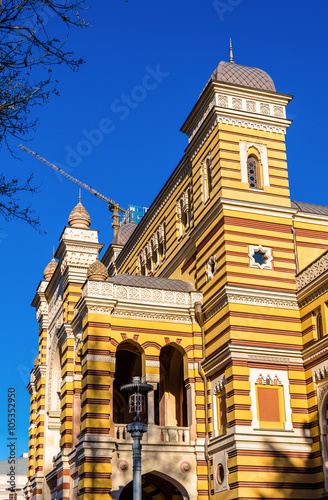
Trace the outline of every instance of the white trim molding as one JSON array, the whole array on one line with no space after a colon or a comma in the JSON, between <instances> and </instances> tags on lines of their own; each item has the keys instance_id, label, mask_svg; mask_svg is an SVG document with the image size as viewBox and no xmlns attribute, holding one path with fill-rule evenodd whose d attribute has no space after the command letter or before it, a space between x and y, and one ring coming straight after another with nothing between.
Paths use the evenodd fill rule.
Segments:
<instances>
[{"instance_id":1,"label":"white trim molding","mask_svg":"<svg viewBox=\"0 0 328 500\"><path fill-rule=\"evenodd\" d=\"M240 147L240 158L241 164L242 182L248 183L247 168L247 164L248 152L251 147L254 147L259 153L260 158L259 159L261 163L262 168L263 182L263 186L270 186L269 178L268 161L267 150L267 146L263 144L253 143L244 141L240 141L239 145Z\"/></svg>"},{"instance_id":2,"label":"white trim molding","mask_svg":"<svg viewBox=\"0 0 328 500\"><path fill-rule=\"evenodd\" d=\"M220 392L224 390L226 383L225 374L223 373L218 377L211 382L212 401L212 405L213 411L212 410L213 424L213 437L217 437L219 434L218 429L217 408L217 399L216 395Z\"/></svg>"},{"instance_id":3,"label":"white trim molding","mask_svg":"<svg viewBox=\"0 0 328 500\"><path fill-rule=\"evenodd\" d=\"M293 430L293 427L291 418L292 410L291 412L290 398L289 387L288 372L280 370L269 370L265 369L251 368L249 380L251 385L251 389L250 393L251 397L251 409L253 417L252 424L252 430L260 429L260 425L257 416L257 409L256 386L258 380L260 376L266 381L269 380L274 381L275 379L278 381L278 385L283 386L284 404L285 408L284 409L285 416L284 429L287 430Z\"/></svg>"},{"instance_id":4,"label":"white trim molding","mask_svg":"<svg viewBox=\"0 0 328 500\"><path fill-rule=\"evenodd\" d=\"M262 269L272 269L272 264L273 256L272 258L271 248L265 247L261 245L256 246L252 245L249 245L249 255L248 255L250 259L250 267ZM264 258L264 262L265 263L261 264L255 261L254 256L257 252L259 252L263 254Z\"/></svg>"}]
</instances>

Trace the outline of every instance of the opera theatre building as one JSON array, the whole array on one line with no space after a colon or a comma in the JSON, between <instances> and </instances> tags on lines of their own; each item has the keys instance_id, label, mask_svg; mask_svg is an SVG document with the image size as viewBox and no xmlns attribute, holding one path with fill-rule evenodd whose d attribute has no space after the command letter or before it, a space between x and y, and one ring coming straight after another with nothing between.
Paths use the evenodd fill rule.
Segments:
<instances>
[{"instance_id":1,"label":"opera theatre building","mask_svg":"<svg viewBox=\"0 0 328 500\"><path fill-rule=\"evenodd\" d=\"M292 96L277 92L270 76L260 69L238 65L231 60L219 63L180 130L189 138L185 153L140 223L122 223L109 247L98 258L103 246L81 201L73 209L63 229L55 255L46 268L33 301L39 326L39 350L28 387L31 398L28 481L24 492L28 500L132 500L132 439L125 426L134 418L129 412L128 395L119 389L136 377L153 387L147 395L142 421L149 426L142 440L142 500L235 500L328 499L327 405L328 393L328 208L290 200L284 137L291 122L286 117L286 108Z\"/></svg>"}]
</instances>

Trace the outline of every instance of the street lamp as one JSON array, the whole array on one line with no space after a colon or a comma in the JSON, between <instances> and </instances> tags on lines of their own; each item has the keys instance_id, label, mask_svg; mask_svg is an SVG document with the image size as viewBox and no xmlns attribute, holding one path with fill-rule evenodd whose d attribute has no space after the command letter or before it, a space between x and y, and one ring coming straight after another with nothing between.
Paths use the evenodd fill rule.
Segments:
<instances>
[{"instance_id":1,"label":"street lamp","mask_svg":"<svg viewBox=\"0 0 328 500\"><path fill-rule=\"evenodd\" d=\"M147 432L147 425L140 421L140 414L145 411L145 396L149 391L153 390L153 386L149 384L141 383L141 377L132 377L132 383L121 386L120 390L130 393L129 400L129 413L135 414L133 422L127 425L126 430L133 437L133 444L132 448L133 452L133 500L142 500L141 462L141 450L142 446L140 442L144 433Z\"/></svg>"}]
</instances>

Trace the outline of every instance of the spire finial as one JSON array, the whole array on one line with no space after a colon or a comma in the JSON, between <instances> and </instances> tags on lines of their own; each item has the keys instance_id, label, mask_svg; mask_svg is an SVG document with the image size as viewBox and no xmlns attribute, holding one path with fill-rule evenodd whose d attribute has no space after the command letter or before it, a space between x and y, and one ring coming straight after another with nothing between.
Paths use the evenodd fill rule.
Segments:
<instances>
[{"instance_id":1,"label":"spire finial","mask_svg":"<svg viewBox=\"0 0 328 500\"><path fill-rule=\"evenodd\" d=\"M55 251L54 253L54 245L53 247L53 251L52 256L54 260Z\"/></svg>"},{"instance_id":2,"label":"spire finial","mask_svg":"<svg viewBox=\"0 0 328 500\"><path fill-rule=\"evenodd\" d=\"M231 37L230 40L230 48L229 46L230 55L229 62L231 63L235 62L233 60L233 53L232 46Z\"/></svg>"},{"instance_id":3,"label":"spire finial","mask_svg":"<svg viewBox=\"0 0 328 500\"><path fill-rule=\"evenodd\" d=\"M80 204L81 202L81 188L79 188L79 197L78 200Z\"/></svg>"}]
</instances>

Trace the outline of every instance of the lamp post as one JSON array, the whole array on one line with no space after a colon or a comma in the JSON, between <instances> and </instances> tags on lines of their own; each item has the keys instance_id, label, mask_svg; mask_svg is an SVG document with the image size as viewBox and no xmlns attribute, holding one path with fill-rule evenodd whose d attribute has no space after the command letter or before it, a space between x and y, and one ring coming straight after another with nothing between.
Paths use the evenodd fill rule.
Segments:
<instances>
[{"instance_id":1,"label":"lamp post","mask_svg":"<svg viewBox=\"0 0 328 500\"><path fill-rule=\"evenodd\" d=\"M128 433L130 433L133 439L133 444L132 448L133 452L133 500L142 500L141 460L141 440L144 433L147 432L147 425L140 421L140 414L145 411L145 395L154 388L149 384L141 383L141 377L132 377L132 383L121 386L120 390L130 393L129 400L129 413L133 413L135 414L133 422L127 425L126 429Z\"/></svg>"}]
</instances>

